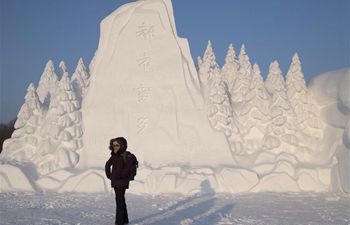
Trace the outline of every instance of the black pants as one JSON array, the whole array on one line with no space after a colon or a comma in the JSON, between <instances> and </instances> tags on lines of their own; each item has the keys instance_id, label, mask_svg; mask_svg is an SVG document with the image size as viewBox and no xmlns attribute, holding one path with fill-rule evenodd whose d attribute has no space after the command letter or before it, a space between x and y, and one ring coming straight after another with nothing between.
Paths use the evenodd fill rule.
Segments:
<instances>
[{"instance_id":1,"label":"black pants","mask_svg":"<svg viewBox=\"0 0 350 225\"><path fill-rule=\"evenodd\" d=\"M123 225L124 223L128 223L129 221L128 217L127 208L125 201L125 197L126 187L116 187L118 188L114 188L115 192L116 208L116 218L115 223L119 225Z\"/></svg>"}]
</instances>

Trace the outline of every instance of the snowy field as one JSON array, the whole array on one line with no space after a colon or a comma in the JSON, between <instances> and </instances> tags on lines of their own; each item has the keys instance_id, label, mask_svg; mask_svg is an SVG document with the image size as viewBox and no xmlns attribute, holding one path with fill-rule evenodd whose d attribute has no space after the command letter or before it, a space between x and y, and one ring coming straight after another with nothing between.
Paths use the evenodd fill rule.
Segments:
<instances>
[{"instance_id":1,"label":"snowy field","mask_svg":"<svg viewBox=\"0 0 350 225\"><path fill-rule=\"evenodd\" d=\"M127 194L127 200L130 224L137 225L163 225L167 224L190 225L227 225L232 224L239 225L252 224L265 225L301 224L314 225L346 225L350 224L349 196L338 197L332 194L261 193L248 194L201 194L189 195L171 194L154 196ZM45 193L0 193L0 224L19 225L28 224L43 225L112 225L114 221L114 213L115 209L114 196L113 192L103 194Z\"/></svg>"}]
</instances>

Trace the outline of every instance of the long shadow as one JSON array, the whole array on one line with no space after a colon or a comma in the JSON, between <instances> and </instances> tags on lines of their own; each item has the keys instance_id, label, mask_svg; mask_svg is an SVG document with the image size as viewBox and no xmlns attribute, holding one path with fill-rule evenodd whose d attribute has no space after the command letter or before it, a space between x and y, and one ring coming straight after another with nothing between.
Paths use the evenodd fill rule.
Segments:
<instances>
[{"instance_id":1,"label":"long shadow","mask_svg":"<svg viewBox=\"0 0 350 225\"><path fill-rule=\"evenodd\" d=\"M201 190L200 192L189 197L181 201L180 201L176 204L175 204L163 211L158 212L153 214L148 215L144 217L131 221L133 223L138 223L154 217L161 216L159 215L165 214L178 208L182 206L187 204L192 201L199 198L214 196L215 195L215 191L210 187L210 185L209 181L206 180L201 183ZM156 223L151 223L154 224Z\"/></svg>"},{"instance_id":2,"label":"long shadow","mask_svg":"<svg viewBox=\"0 0 350 225\"><path fill-rule=\"evenodd\" d=\"M235 203L231 203L231 204L226 205L220 209L217 210L211 213L206 217L209 218L214 218L212 219L207 219L209 220L216 224L222 220L222 217L229 217L231 216L230 213L236 204ZM195 225L195 223L192 224Z\"/></svg>"},{"instance_id":3,"label":"long shadow","mask_svg":"<svg viewBox=\"0 0 350 225\"><path fill-rule=\"evenodd\" d=\"M162 211L152 214L146 216L132 221L132 223L138 223L153 217L156 217L162 214L166 214L166 213L176 209L177 208L182 206L200 197L203 197L198 194L196 194L194 195L189 197L181 201L180 201L176 204L175 204L163 211Z\"/></svg>"},{"instance_id":4,"label":"long shadow","mask_svg":"<svg viewBox=\"0 0 350 225\"><path fill-rule=\"evenodd\" d=\"M150 224L154 225L175 224L177 225L182 223L180 222L186 219L191 219L192 221L195 216L203 214L209 210L213 207L216 200L216 198L212 198L202 202L199 202L186 208L184 208L180 210L175 211L173 215L169 217L163 218L160 220L152 222ZM149 224L145 223L145 225Z\"/></svg>"},{"instance_id":5,"label":"long shadow","mask_svg":"<svg viewBox=\"0 0 350 225\"><path fill-rule=\"evenodd\" d=\"M194 217L204 214L214 207L217 198L212 198L205 201L200 202L181 210L182 211L176 211L173 216L160 219L162 220L151 222L152 225L176 224L181 224L181 220L182 221L186 219L191 219L191 225L202 225L203 223L208 224L212 223L213 224L220 222L222 218L226 217L230 218L230 214L235 205L234 203L225 205L225 206L207 215L196 218ZM147 225L148 223L143 224Z\"/></svg>"},{"instance_id":6,"label":"long shadow","mask_svg":"<svg viewBox=\"0 0 350 225\"><path fill-rule=\"evenodd\" d=\"M215 190L211 188L209 181L206 180L201 183L201 192L196 195L196 198L202 198L209 197L210 199L203 201L197 203L181 210L175 211L173 215L169 217L163 218L160 220L149 223L145 223L144 225L150 224L154 225L175 224L181 224L181 222L187 219L191 220L191 225L201 225L205 222L209 222L214 223L221 222L222 218L226 217L230 218L232 210L236 204L234 203L228 204L219 209L212 212L207 215L201 216L207 212L214 207L215 201L219 198L215 197ZM171 206L172 210L178 208L177 207L172 207ZM194 218L198 216L200 218ZM191 199L194 200L194 198Z\"/></svg>"}]
</instances>

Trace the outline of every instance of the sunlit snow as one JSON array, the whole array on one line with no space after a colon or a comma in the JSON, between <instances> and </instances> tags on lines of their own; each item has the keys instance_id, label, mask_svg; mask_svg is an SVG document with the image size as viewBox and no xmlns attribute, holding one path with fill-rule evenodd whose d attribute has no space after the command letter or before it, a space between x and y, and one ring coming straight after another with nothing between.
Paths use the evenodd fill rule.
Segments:
<instances>
[{"instance_id":1,"label":"sunlit snow","mask_svg":"<svg viewBox=\"0 0 350 225\"><path fill-rule=\"evenodd\" d=\"M273 193L249 193L231 194L227 193L217 194L199 193L191 195L174 194L152 195L142 195L126 194L130 224L133 225L241 225L288 225L292 224L333 225L348 224L350 220L349 215L349 198L343 198L329 194ZM6 193L0 194L0 224L7 225L19 225L28 224L45 225L49 224L54 225L110 225L114 224L115 210L114 193L104 193L89 194L77 193Z\"/></svg>"}]
</instances>

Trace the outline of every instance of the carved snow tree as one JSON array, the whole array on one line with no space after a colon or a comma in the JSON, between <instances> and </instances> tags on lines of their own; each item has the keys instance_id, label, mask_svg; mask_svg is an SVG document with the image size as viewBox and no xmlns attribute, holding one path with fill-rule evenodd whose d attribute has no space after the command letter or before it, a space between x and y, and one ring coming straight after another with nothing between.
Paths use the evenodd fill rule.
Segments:
<instances>
[{"instance_id":1,"label":"carved snow tree","mask_svg":"<svg viewBox=\"0 0 350 225\"><path fill-rule=\"evenodd\" d=\"M49 107L49 106L51 99L51 93L57 92L55 90L57 82L59 81L57 76L55 72L54 71L54 64L51 59L47 63L45 68L41 76L37 90L37 93L41 102L42 102L44 106Z\"/></svg>"},{"instance_id":2,"label":"carved snow tree","mask_svg":"<svg viewBox=\"0 0 350 225\"><path fill-rule=\"evenodd\" d=\"M47 174L47 173L61 168L74 167L78 161L78 154L75 152L82 147L82 143L81 138L83 133L82 130L82 116L80 110L80 106L76 95L67 72L65 72L62 77L61 81L59 83L59 92L55 98L57 101L57 105L53 104L51 109L53 114L50 120L45 121L47 124L43 127L48 135L38 146L35 161L41 174Z\"/></svg>"},{"instance_id":3,"label":"carved snow tree","mask_svg":"<svg viewBox=\"0 0 350 225\"><path fill-rule=\"evenodd\" d=\"M287 95L290 101L297 118L297 126L308 138L312 138L318 140L322 139L322 128L324 127L324 123L320 118L320 113L319 109L316 105L314 98L308 93L300 61L297 53L296 52L292 59L292 62L286 76L286 81Z\"/></svg>"},{"instance_id":4,"label":"carved snow tree","mask_svg":"<svg viewBox=\"0 0 350 225\"><path fill-rule=\"evenodd\" d=\"M15 130L12 135L12 138L5 141L4 144L4 149L1 155L3 159L4 158L10 159L14 159L18 161L29 161L34 154L39 140L38 136L36 133L38 129L41 125L43 121L44 111L33 83L31 83L28 88L25 97L25 102L22 106L18 114L17 119L15 125Z\"/></svg>"},{"instance_id":5,"label":"carved snow tree","mask_svg":"<svg viewBox=\"0 0 350 225\"><path fill-rule=\"evenodd\" d=\"M59 80L61 80L64 74L64 73L68 72L66 65L64 61L61 61L58 68L57 75Z\"/></svg>"},{"instance_id":6,"label":"carved snow tree","mask_svg":"<svg viewBox=\"0 0 350 225\"><path fill-rule=\"evenodd\" d=\"M245 50L245 45L243 44L240 51L238 58L239 65L239 69L233 86L230 91L231 95L231 99L234 111L239 115L242 108L242 105L243 97L245 94L249 89L251 77L252 69L251 64Z\"/></svg>"},{"instance_id":7,"label":"carved snow tree","mask_svg":"<svg viewBox=\"0 0 350 225\"><path fill-rule=\"evenodd\" d=\"M256 150L261 147L261 141L265 133L266 126L270 121L271 119L269 111L269 107L271 99L269 94L268 94L258 65L254 63L249 89L243 97L242 108L240 116L243 125L246 130L244 138L245 146L244 145L245 150L250 151Z\"/></svg>"},{"instance_id":8,"label":"carved snow tree","mask_svg":"<svg viewBox=\"0 0 350 225\"><path fill-rule=\"evenodd\" d=\"M268 82L266 84L271 94L272 92L272 98L269 110L271 118L271 123L267 126L265 135L263 139L262 143L264 147L277 153L283 151L291 153L295 153L300 141L303 141L303 138L299 130L296 125L296 117L292 107L287 96L284 79L283 78L282 71L280 70L278 62L274 61L270 66L269 73L267 79Z\"/></svg>"},{"instance_id":9,"label":"carved snow tree","mask_svg":"<svg viewBox=\"0 0 350 225\"><path fill-rule=\"evenodd\" d=\"M87 71L82 58L80 58L77 65L76 69L72 76L71 81L72 79L72 84L77 95L78 100L80 105L82 104L83 99L85 96L87 92L87 89L89 82L90 75L89 74Z\"/></svg>"},{"instance_id":10,"label":"carved snow tree","mask_svg":"<svg viewBox=\"0 0 350 225\"><path fill-rule=\"evenodd\" d=\"M206 103L209 96L209 91L212 86L213 86L214 82L214 78L220 74L220 69L216 61L216 58L212 48L212 45L209 39L207 46L207 47L203 56L203 59L199 69L199 76L201 84L201 87L204 99L205 99Z\"/></svg>"},{"instance_id":11,"label":"carved snow tree","mask_svg":"<svg viewBox=\"0 0 350 225\"><path fill-rule=\"evenodd\" d=\"M232 44L230 44L225 60L225 63L222 68L221 73L224 81L227 85L228 92L230 100L231 102L231 93L234 83L236 79L239 67L239 63L237 59L235 51Z\"/></svg>"}]
</instances>

